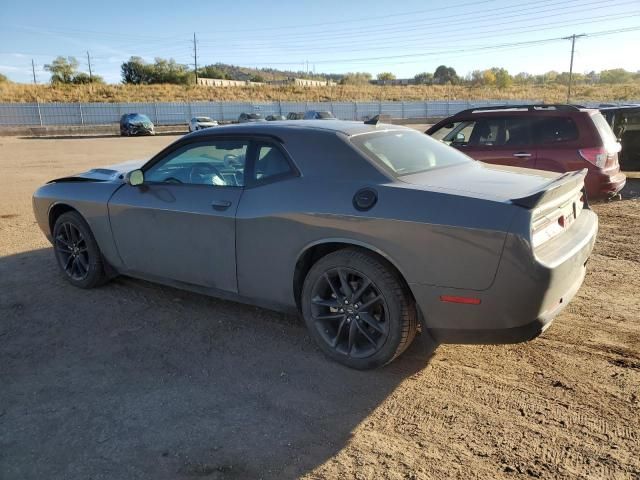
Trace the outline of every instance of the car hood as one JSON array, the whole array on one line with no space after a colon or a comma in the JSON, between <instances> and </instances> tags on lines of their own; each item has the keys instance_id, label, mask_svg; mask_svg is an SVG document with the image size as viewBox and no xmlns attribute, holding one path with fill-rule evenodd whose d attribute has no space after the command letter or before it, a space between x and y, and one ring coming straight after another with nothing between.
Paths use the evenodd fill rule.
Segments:
<instances>
[{"instance_id":1,"label":"car hood","mask_svg":"<svg viewBox=\"0 0 640 480\"><path fill-rule=\"evenodd\" d=\"M119 180L119 177L131 171L139 168L147 162L147 160L131 160L104 167L92 169L78 174L53 180L47 183L83 181L112 181Z\"/></svg>"},{"instance_id":2,"label":"car hood","mask_svg":"<svg viewBox=\"0 0 640 480\"><path fill-rule=\"evenodd\" d=\"M400 181L432 190L461 195L474 197L503 202L516 198L525 197L540 191L562 175L553 172L505 166L491 165L475 161L455 166L442 168L400 177Z\"/></svg>"}]
</instances>

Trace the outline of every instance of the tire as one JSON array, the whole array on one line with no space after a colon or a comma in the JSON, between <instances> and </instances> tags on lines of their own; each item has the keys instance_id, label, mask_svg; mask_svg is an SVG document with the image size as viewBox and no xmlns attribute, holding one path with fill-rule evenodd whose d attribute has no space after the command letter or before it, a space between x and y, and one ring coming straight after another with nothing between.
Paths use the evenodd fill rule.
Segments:
<instances>
[{"instance_id":1,"label":"tire","mask_svg":"<svg viewBox=\"0 0 640 480\"><path fill-rule=\"evenodd\" d=\"M59 215L53 227L54 250L57 262L64 277L74 286L85 289L93 288L104 284L108 279L105 270L101 253L89 226L78 212L72 211Z\"/></svg>"},{"instance_id":2,"label":"tire","mask_svg":"<svg viewBox=\"0 0 640 480\"><path fill-rule=\"evenodd\" d=\"M405 351L413 340L418 329L418 317L414 300L398 273L384 261L362 249L345 248L324 256L313 265L305 278L301 298L301 306L304 319L311 336L323 352L332 359L351 368L360 369L372 369L388 364Z\"/></svg>"}]
</instances>

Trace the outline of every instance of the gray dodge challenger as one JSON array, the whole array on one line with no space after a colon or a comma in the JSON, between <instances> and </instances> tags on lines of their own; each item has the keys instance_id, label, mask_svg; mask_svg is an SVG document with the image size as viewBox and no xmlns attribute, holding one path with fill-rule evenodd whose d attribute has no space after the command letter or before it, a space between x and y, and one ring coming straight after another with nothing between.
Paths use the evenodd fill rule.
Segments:
<instances>
[{"instance_id":1,"label":"gray dodge challenger","mask_svg":"<svg viewBox=\"0 0 640 480\"><path fill-rule=\"evenodd\" d=\"M34 192L33 203L37 223L53 245L57 261L66 279L78 288L93 288L120 274L279 310L301 312L312 338L329 357L359 370L382 366L402 354L422 327L443 343L509 343L530 340L542 332L575 295L582 282L598 228L597 216L590 210L583 194L585 170L562 174L482 164L418 131L373 120L365 123L332 120L255 123L207 129L184 136L146 162L129 162L51 181Z\"/></svg>"}]
</instances>

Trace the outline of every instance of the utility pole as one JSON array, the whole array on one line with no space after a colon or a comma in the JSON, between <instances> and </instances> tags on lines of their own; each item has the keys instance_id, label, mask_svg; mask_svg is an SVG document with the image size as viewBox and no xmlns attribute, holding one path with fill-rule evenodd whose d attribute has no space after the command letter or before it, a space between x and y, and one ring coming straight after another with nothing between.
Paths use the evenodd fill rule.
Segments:
<instances>
[{"instance_id":1,"label":"utility pole","mask_svg":"<svg viewBox=\"0 0 640 480\"><path fill-rule=\"evenodd\" d=\"M90 56L89 52L87 50L86 54L87 52L88 67L89 71L90 83L92 83L92 72Z\"/></svg>"},{"instance_id":2,"label":"utility pole","mask_svg":"<svg viewBox=\"0 0 640 480\"><path fill-rule=\"evenodd\" d=\"M567 98L567 103L570 103L571 91L572 82L573 62L574 58L575 42L576 38L586 37L586 34L580 34L578 35L574 34L568 37L564 37L564 39L569 40L569 38L572 42L569 78Z\"/></svg>"},{"instance_id":3,"label":"utility pole","mask_svg":"<svg viewBox=\"0 0 640 480\"><path fill-rule=\"evenodd\" d=\"M35 66L33 58L32 60L32 66L33 80L34 84L37 84L35 69Z\"/></svg>"},{"instance_id":4,"label":"utility pole","mask_svg":"<svg viewBox=\"0 0 640 480\"><path fill-rule=\"evenodd\" d=\"M197 62L197 44L195 31L193 36L194 54L194 62L195 76L195 80L196 86L198 83L198 74L197 67L198 69Z\"/></svg>"}]
</instances>

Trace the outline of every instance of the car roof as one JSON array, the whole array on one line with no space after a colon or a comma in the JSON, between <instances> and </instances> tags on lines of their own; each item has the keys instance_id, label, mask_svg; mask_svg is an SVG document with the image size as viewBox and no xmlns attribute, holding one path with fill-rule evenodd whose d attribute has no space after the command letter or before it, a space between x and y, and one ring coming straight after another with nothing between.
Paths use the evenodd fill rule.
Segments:
<instances>
[{"instance_id":1,"label":"car roof","mask_svg":"<svg viewBox=\"0 0 640 480\"><path fill-rule=\"evenodd\" d=\"M212 131L207 130L203 130L190 134L190 136L200 136L204 137L208 136L229 134L234 135L256 135L279 136L301 131L331 132L340 133L350 136L372 132L390 130L401 130L416 131L403 126L389 124L379 123L375 125L366 124L362 122L337 120L327 120L320 122L313 120L299 120L294 122L288 121L277 121L266 123L234 124L221 126Z\"/></svg>"}]
</instances>

